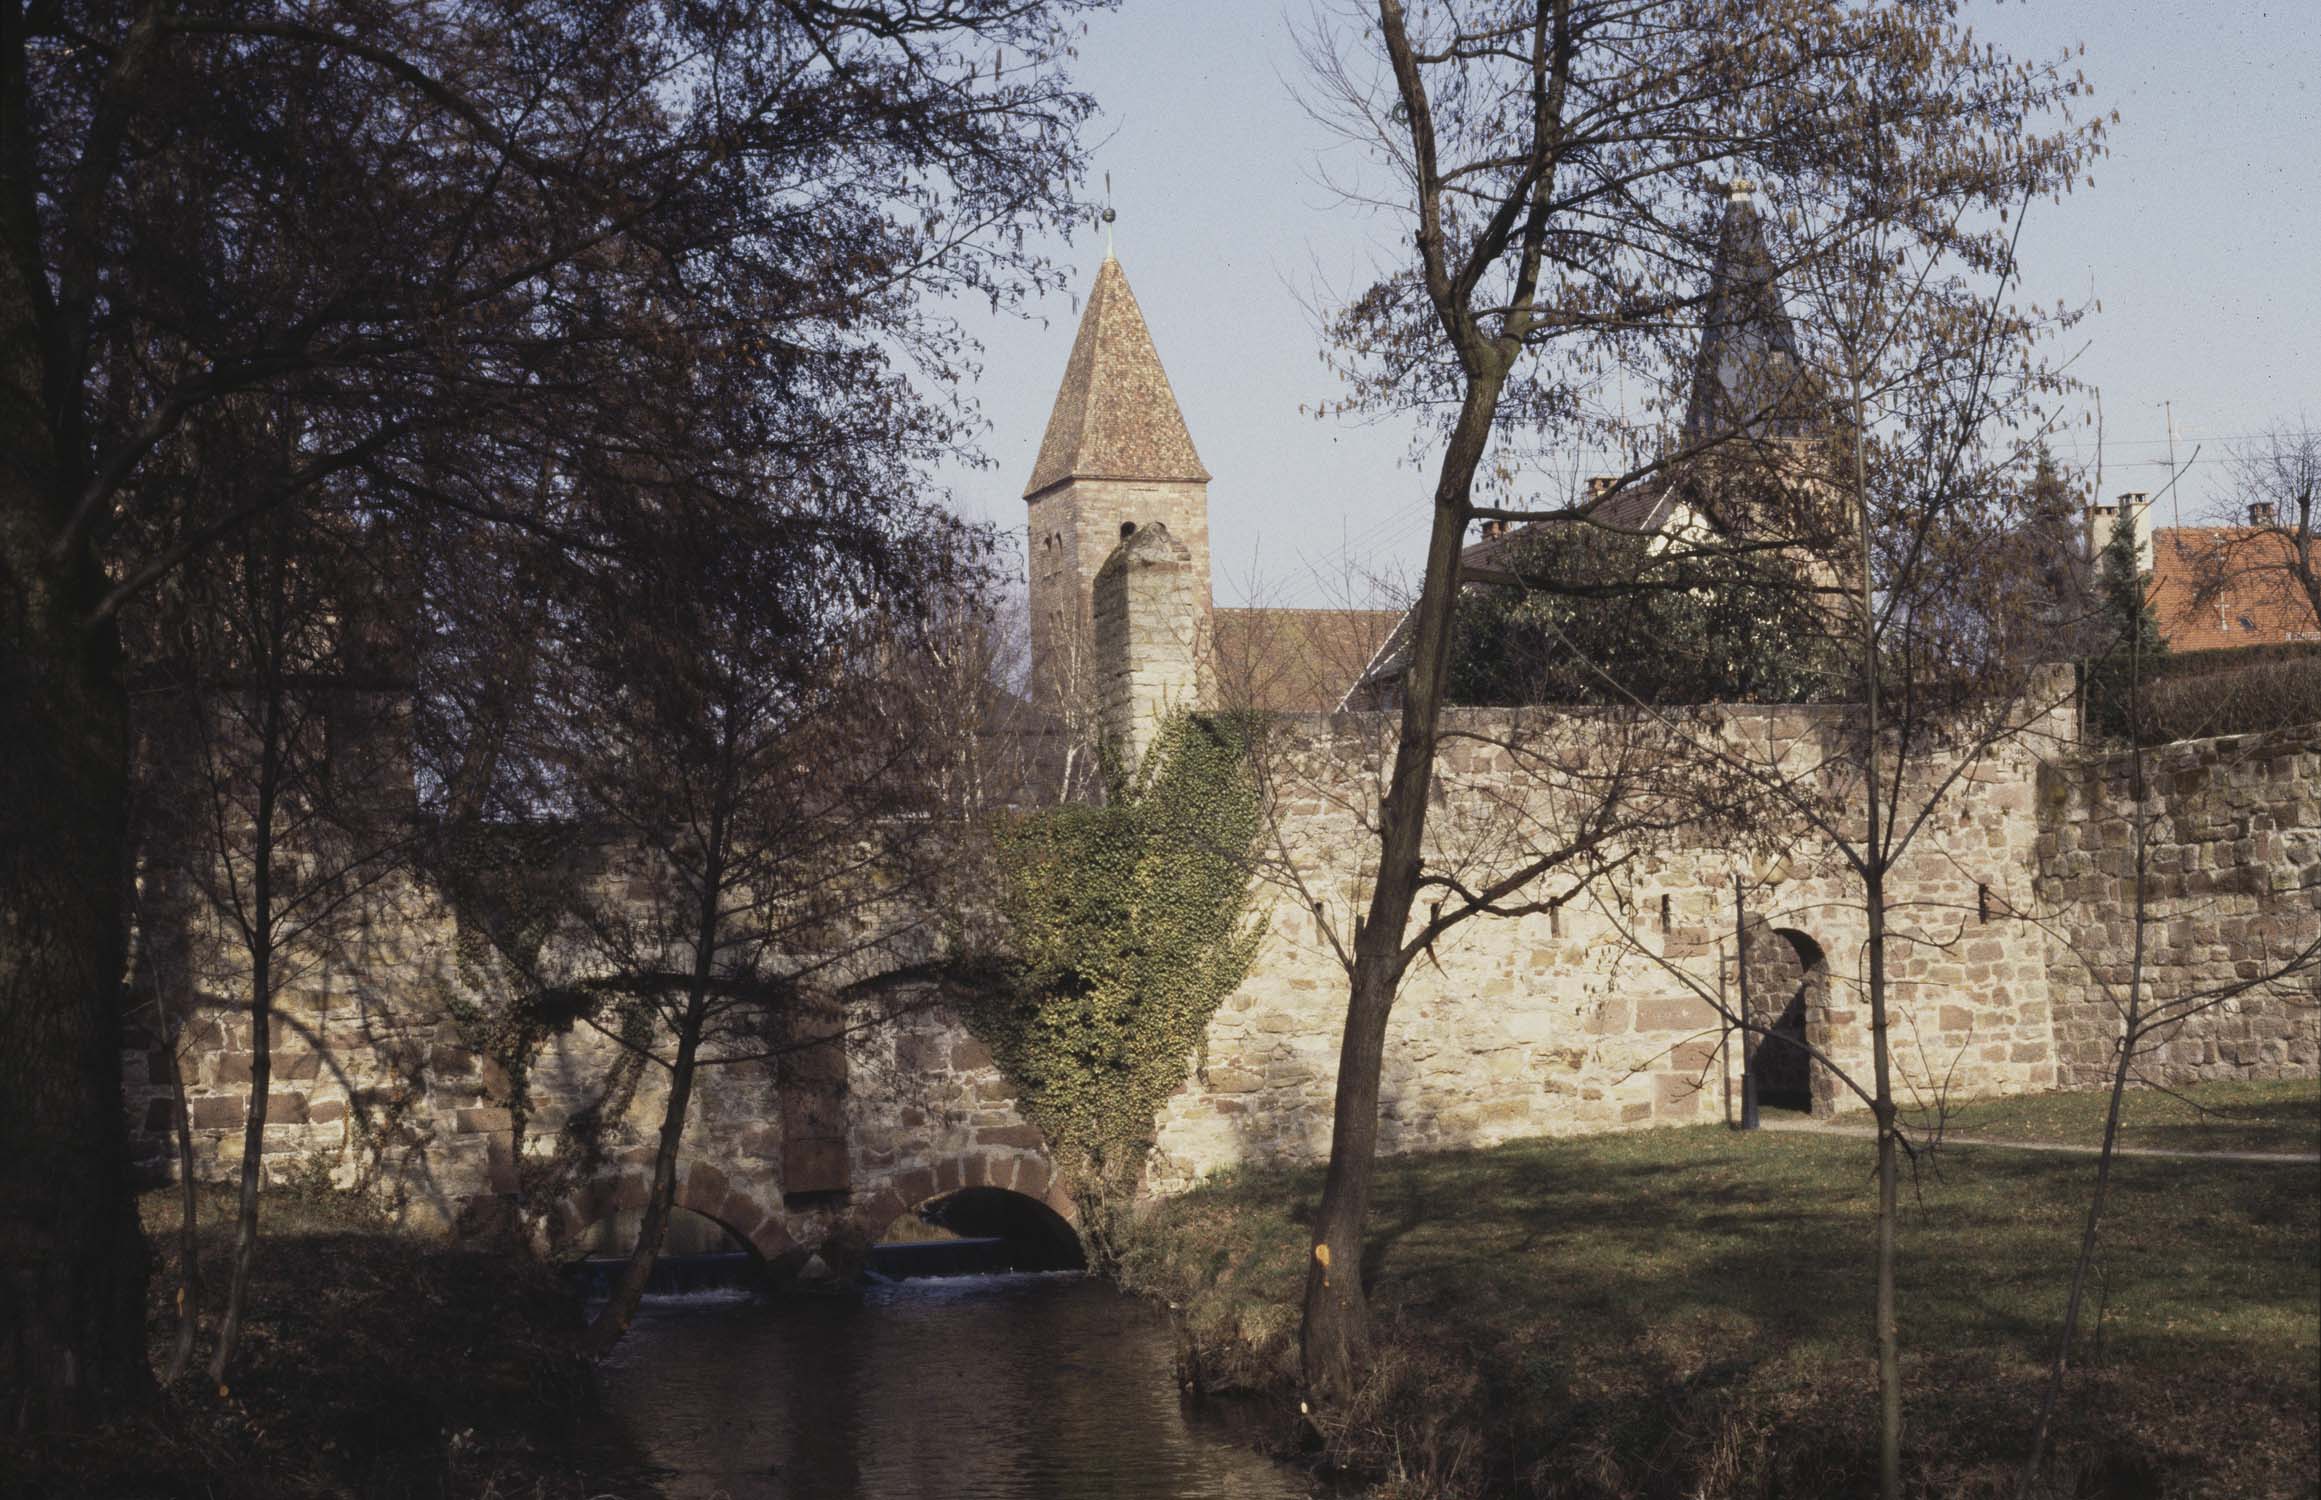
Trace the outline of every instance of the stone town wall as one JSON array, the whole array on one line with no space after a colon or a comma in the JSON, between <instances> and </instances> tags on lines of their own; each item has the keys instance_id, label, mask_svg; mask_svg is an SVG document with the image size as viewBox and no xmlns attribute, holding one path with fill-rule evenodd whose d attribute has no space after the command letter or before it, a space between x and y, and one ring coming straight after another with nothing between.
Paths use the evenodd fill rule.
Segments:
<instances>
[{"instance_id":1,"label":"stone town wall","mask_svg":"<svg viewBox=\"0 0 2321 1500\"><path fill-rule=\"evenodd\" d=\"M1711 994L1738 995L1733 874L1777 876L1749 895L1752 928L1822 958L1803 988L1806 1040L1847 1069L1867 1064L1859 885L1797 832L1759 825L1636 843L1620 871L1559 908L1464 922L1413 965L1393 1017L1384 1072L1382 1146L1391 1152L1727 1118L1735 1111L1740 1052L1685 977ZM270 1175L312 1173L370 1188L414 1225L475 1230L515 1214L544 1241L567 1241L592 1221L641 1202L665 1097L663 1075L584 1027L545 1040L531 1061L528 1112L478 1026L501 996L438 895L409 883L381 889L322 953L302 953L280 997L266 1153ZM2114 1034L2100 985L2120 979L2127 946L2124 759L2041 761L2064 727L2052 724L1973 770L1945 801L1896 880L1895 1056L1904 1093L2002 1094L2100 1080ZM1271 764L1276 818L1256 905L1268 934L1249 976L1212 1022L1199 1072L1163 1111L1152 1187L1170 1191L1230 1162L1325 1155L1346 979L1336 953L1367 901L1387 715L1290 720ZM880 1026L845 1017L844 1191L785 1195L783 1068L763 1061L709 1070L689 1117L680 1200L777 1255L850 1225L872 1235L908 1207L955 1186L996 1184L1072 1208L989 1055L946 1010L932 1005ZM2150 754L2156 824L2152 982L2162 996L2214 985L2313 937L2321 922L2321 729L2167 746ZM1454 713L1430 854L1477 884L1559 819L1536 770L1614 753L1587 720L1495 710ZM231 948L188 923L175 949L210 956L165 989L186 1021L179 1043L199 1175L224 1178L238 1166L250 1051ZM2314 980L2298 991L2244 999L2184 1026L2144 1072L2162 1081L2316 1073ZM1835 720L1823 709L1721 709L1716 732L1730 752L1802 768L1827 762ZM150 1033L124 1063L127 1100L146 1157L165 1168L173 1148L165 1051ZM1811 1100L1817 1113L1859 1106L1822 1070Z\"/></svg>"},{"instance_id":2,"label":"stone town wall","mask_svg":"<svg viewBox=\"0 0 2321 1500\"><path fill-rule=\"evenodd\" d=\"M300 951L276 1002L265 1153L268 1178L316 1177L369 1191L404 1224L431 1231L471 1234L518 1224L546 1244L568 1243L599 1219L642 1204L667 1097L667 1073L582 1024L541 1040L519 1091L501 1061L487 1020L506 995L490 966L461 941L459 918L434 891L406 882L383 888L335 934L326 952ZM770 1256L814 1244L844 1224L874 1236L904 1210L953 1187L993 1184L1044 1199L1069 1219L1075 1212L989 1055L942 1006L883 1003L880 1024L861 1006L843 1018L847 1192L784 1195L784 1073L777 1059L704 1069L688 1113L679 1204L716 1219ZM251 1059L245 976L221 930L188 924L169 946L193 957L172 993L197 1177L222 1180L239 1170ZM174 1172L176 1148L166 1053L146 1010L123 1072L136 1149L153 1176Z\"/></svg>"},{"instance_id":3,"label":"stone town wall","mask_svg":"<svg viewBox=\"0 0 2321 1500\"><path fill-rule=\"evenodd\" d=\"M2251 979L2321 937L2321 725L2269 733L2181 742L2145 752L2149 832L2145 973L2150 999L2165 1006ZM2057 1015L2059 1082L2070 1087L2100 1086L2110 1081L2134 950L2134 799L2131 757L2123 753L2057 764L2042 781L2041 897L2053 920L2048 979ZM2291 981L2227 999L2161 1034L2136 1065L2137 1077L2168 1086L2218 1079L2321 1076L2321 973L2309 971Z\"/></svg>"},{"instance_id":4,"label":"stone town wall","mask_svg":"<svg viewBox=\"0 0 2321 1500\"><path fill-rule=\"evenodd\" d=\"M1766 862L1751 846L1816 847L1804 832L1758 825L1738 831L1692 830L1629 849L1630 863L1558 910L1465 921L1411 967L1393 1013L1383 1074L1381 1147L1390 1152L1723 1118L1736 1112L1741 1055L1710 1005L1679 978L1738 1001L1733 875L1756 876ZM1274 759L1277 865L1257 898L1269 931L1249 976L1212 1022L1203 1071L1165 1109L1155 1183L1167 1189L1242 1159L1325 1156L1347 979L1337 955L1368 899L1384 732L1376 715L1299 720ZM1890 948L1897 1067L1904 1095L2011 1093L2052 1087L2058 1073L2042 931L2000 915L2032 906L2041 828L2034 798L2039 752L2070 739L2064 710L1970 773L1941 806L1895 877L1898 939ZM1430 819L1430 866L1455 868L1475 887L1569 823L1569 810L1543 805L1537 767L1573 753L1550 714L1456 709L1447 720L1442 794ZM1750 895L1752 926L1799 935L1824 961L1805 993L1806 1041L1866 1080L1868 1047L1859 884L1834 863L1792 856L1778 883ZM1833 710L1737 707L1712 716L1726 750L1800 771L1831 762ZM1824 1070L1816 1081L1813 1108L1826 1113L1858 1105Z\"/></svg>"}]
</instances>

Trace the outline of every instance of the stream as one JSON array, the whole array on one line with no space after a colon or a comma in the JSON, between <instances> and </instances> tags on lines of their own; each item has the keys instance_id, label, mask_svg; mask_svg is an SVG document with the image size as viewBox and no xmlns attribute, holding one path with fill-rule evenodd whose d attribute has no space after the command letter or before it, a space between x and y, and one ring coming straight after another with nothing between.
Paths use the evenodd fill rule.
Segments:
<instances>
[{"instance_id":1,"label":"stream","mask_svg":"<svg viewBox=\"0 0 2321 1500\"><path fill-rule=\"evenodd\" d=\"M1290 1500L1310 1493L1304 1477L1241 1446L1228 1433L1188 1418L1175 1387L1173 1334L1156 1310L1080 1273L1022 1273L878 1282L858 1298L792 1297L769 1303L722 1291L649 1298L604 1373L609 1401L657 1467L669 1500L949 1500L1083 1500Z\"/></svg>"}]
</instances>

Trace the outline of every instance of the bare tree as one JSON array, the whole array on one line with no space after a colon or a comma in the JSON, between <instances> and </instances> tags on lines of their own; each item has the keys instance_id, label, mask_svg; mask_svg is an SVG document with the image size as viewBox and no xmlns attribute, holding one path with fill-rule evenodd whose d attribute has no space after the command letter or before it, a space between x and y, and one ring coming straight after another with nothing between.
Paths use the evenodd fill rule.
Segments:
<instances>
[{"instance_id":1,"label":"bare tree","mask_svg":"<svg viewBox=\"0 0 2321 1500\"><path fill-rule=\"evenodd\" d=\"M924 632L912 626L971 596L984 548L975 535L897 491L889 460L906 427L882 443L819 453L811 467L787 459L628 469L607 492L577 488L602 548L566 593L572 607L542 657L543 737L526 749L544 796L605 852L601 877L583 881L529 978L535 1007L560 1008L667 1073L666 1101L640 1240L589 1336L599 1349L618 1339L634 1315L671 1215L686 1116L700 1068L760 1066L809 1050L844 1046L846 1001L921 1003L947 972L942 898L928 886L945 866L955 819L938 817L930 794L965 790L942 729L899 710L896 682Z\"/></svg>"},{"instance_id":2,"label":"bare tree","mask_svg":"<svg viewBox=\"0 0 2321 1500\"><path fill-rule=\"evenodd\" d=\"M321 506L269 511L187 562L128 613L127 638L146 663L139 687L140 880L153 899L138 898L148 927L138 934L167 1031L179 1018L160 987L162 969L190 985L196 948L206 953L220 992L244 988L249 1064L234 1254L210 1379L222 1382L241 1330L257 1237L278 994L332 955L344 921L406 850L411 832L408 762L379 703L397 701L405 684L380 675L394 632L355 514ZM300 415L287 403L248 396L211 407L183 425L155 464L172 466L192 517L229 511L296 461ZM171 899L178 887L199 895L189 911Z\"/></svg>"},{"instance_id":3,"label":"bare tree","mask_svg":"<svg viewBox=\"0 0 2321 1500\"><path fill-rule=\"evenodd\" d=\"M1791 254L1809 260L1879 222L1963 265L1995 265L2005 241L1961 219L2063 184L2090 143L2088 131L2041 129L2078 84L2057 65L2021 66L1916 5L1708 4L1673 9L1609 0L1380 4L1374 16L1311 44L1325 110L1381 164L1386 181L1352 190L1386 206L1411 234L1412 258L1349 302L1333 330L1354 371L1359 405L1424 413L1441 437L1424 580L1413 619L1393 769L1381 804L1378 876L1354 945L1331 1152L1304 1303L1304 1378L1322 1400L1342 1398L1362 1361L1367 1330L1358 1267L1376 1137L1381 1044L1408 953L1467 529L1475 518L1588 520L1683 460L1771 458L1783 410L1718 411L1667 447L1600 401L1605 378L1618 367L1653 374L1678 362L1683 325L1713 294L1704 284L1716 237L1708 189L1734 177L1782 177L1797 222ZM1527 450L1586 446L1597 438L1639 454L1638 464L1593 495L1547 506L1523 500ZM1808 506L1723 549L1826 545L1843 514Z\"/></svg>"},{"instance_id":4,"label":"bare tree","mask_svg":"<svg viewBox=\"0 0 2321 1500\"><path fill-rule=\"evenodd\" d=\"M925 400L916 378L946 376L965 353L957 328L919 294L971 290L1007 302L1054 280L1015 228L1073 222L1078 125L1091 107L1063 78L1070 1L950 0L942 5L799 3L676 10L624 0L561 0L518 17L356 3L326 13L267 4L226 14L105 0L9 0L0 14L0 633L0 713L17 737L0 782L0 1282L0 1391L20 1427L85 1420L147 1391L141 1309L146 1257L130 1199L118 1098L129 724L119 612L186 561L273 511L310 508L325 481L358 477L379 506L434 509L584 547L558 514L562 478L617 462L637 428L617 408L660 389L700 390L670 365L713 350L733 373L718 395L757 420L751 441L782 448L787 396L849 391L865 411L907 406L934 447L959 440L958 411ZM293 461L220 514L191 514L159 454L197 413L255 391L292 397L305 417Z\"/></svg>"},{"instance_id":5,"label":"bare tree","mask_svg":"<svg viewBox=\"0 0 2321 1500\"><path fill-rule=\"evenodd\" d=\"M1899 1182L1903 1158L1915 1150L1902 1116L1895 1029L1904 1019L1897 956L1952 947L1964 936L1964 918L1909 891L1934 819L1998 757L2038 755L2066 737L2073 693L2063 673L2041 664L2084 632L2058 617L2052 558L2056 480L2041 444L2042 406L2064 382L2034 354L2040 334L2073 318L2027 316L2009 303L2015 276L2010 242L1984 288L1941 273L1941 247L1910 246L1894 233L1874 227L1798 270L1815 315L1812 359L1847 463L1824 481L1842 498L1858 539L1852 602L1839 637L1851 659L1846 708L1831 712L1807 743L1736 747L1695 736L1692 750L1747 777L1795 842L1776 870L1796 859L1832 868L1862 916L1861 969L1854 982L1870 1016L1867 1056L1850 1062L1811 1048L1814 1061L1869 1108L1877 1124L1876 1352L1879 1371L1881 1493L1899 1495L1904 1432L1897 1283ZM1754 1040L1771 1035L1766 1016L1669 965L1728 1027ZM1764 876L1736 880L1736 897L1761 910L1768 900ZM1938 1136L1947 1076L1929 1070Z\"/></svg>"},{"instance_id":6,"label":"bare tree","mask_svg":"<svg viewBox=\"0 0 2321 1500\"><path fill-rule=\"evenodd\" d=\"M258 1200L263 1175L276 995L293 979L297 966L320 959L333 921L388 856L339 812L327 725L344 675L336 622L346 603L328 578L335 552L300 535L302 515L276 512L187 570L182 660L187 665L204 836L193 864L194 881L246 967L250 1070L240 1166L235 1244L223 1318L209 1368L212 1382L222 1382L238 1341L258 1235Z\"/></svg>"}]
</instances>

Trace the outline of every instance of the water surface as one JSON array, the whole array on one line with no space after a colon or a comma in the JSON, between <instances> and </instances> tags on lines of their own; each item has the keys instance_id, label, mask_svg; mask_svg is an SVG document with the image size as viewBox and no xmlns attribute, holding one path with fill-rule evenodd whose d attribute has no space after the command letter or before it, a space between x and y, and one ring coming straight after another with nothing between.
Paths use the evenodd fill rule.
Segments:
<instances>
[{"instance_id":1,"label":"water surface","mask_svg":"<svg viewBox=\"0 0 2321 1500\"><path fill-rule=\"evenodd\" d=\"M1185 1418L1174 1382L1172 1332L1152 1309L1076 1272L912 1280L876 1285L862 1300L794 1298L761 1305L727 1293L650 1299L604 1372L612 1405L659 1466L670 1500L914 1500L919 1497L971 1500L1289 1500L1309 1493L1302 1477Z\"/></svg>"}]
</instances>

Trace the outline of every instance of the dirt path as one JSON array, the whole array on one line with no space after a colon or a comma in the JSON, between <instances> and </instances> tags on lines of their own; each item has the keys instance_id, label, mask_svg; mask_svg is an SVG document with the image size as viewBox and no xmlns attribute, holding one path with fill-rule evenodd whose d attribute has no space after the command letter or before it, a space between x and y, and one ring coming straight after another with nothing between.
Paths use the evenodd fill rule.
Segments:
<instances>
[{"instance_id":1,"label":"dirt path","mask_svg":"<svg viewBox=\"0 0 2321 1500\"><path fill-rule=\"evenodd\" d=\"M2288 1165L2321 1166L2321 1155L2227 1150L2208 1151L2122 1146L2115 1147L2114 1156ZM1942 1139L1943 1146L1966 1146L2092 1156L2101 1154L2098 1146L2060 1142L2013 1140L1947 1132ZM1803 1121L1761 1120L1762 1128L1770 1131L1875 1140L1875 1127Z\"/></svg>"}]
</instances>

